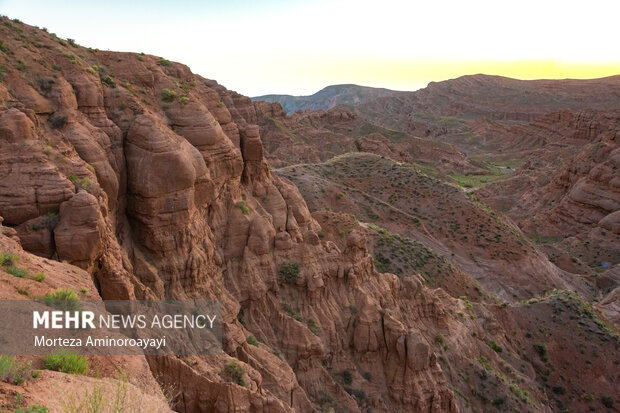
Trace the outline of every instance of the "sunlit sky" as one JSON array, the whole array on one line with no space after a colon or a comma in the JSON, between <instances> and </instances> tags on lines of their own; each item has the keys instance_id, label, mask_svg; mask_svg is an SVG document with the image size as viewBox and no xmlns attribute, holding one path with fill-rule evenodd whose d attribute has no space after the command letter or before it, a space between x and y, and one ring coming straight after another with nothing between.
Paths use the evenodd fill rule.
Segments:
<instances>
[{"instance_id":1,"label":"sunlit sky","mask_svg":"<svg viewBox=\"0 0 620 413\"><path fill-rule=\"evenodd\" d=\"M350 83L401 90L415 90L431 82L477 73L495 74L525 79L546 78L589 78L620 74L620 54L618 24L620 1L591 0L587 1L521 0L517 1L457 0L408 1L394 0L268 0L262 1L240 0L184 0L174 1L152 0L63 1L59 0L0 0L0 13L49 30L64 38L74 38L81 45L107 50L145 52L187 64L195 73L214 79L228 88L250 96L272 93L311 94L330 84Z\"/></svg>"}]
</instances>

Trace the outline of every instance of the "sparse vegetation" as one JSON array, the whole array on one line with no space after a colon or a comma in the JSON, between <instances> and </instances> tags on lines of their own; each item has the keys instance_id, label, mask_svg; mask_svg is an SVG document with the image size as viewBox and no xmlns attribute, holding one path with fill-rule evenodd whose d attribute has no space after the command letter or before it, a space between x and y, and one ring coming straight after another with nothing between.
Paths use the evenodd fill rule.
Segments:
<instances>
[{"instance_id":1,"label":"sparse vegetation","mask_svg":"<svg viewBox=\"0 0 620 413\"><path fill-rule=\"evenodd\" d=\"M350 370L346 369L338 373L341 377L344 384L347 385L351 385L353 381L353 376Z\"/></svg>"},{"instance_id":2,"label":"sparse vegetation","mask_svg":"<svg viewBox=\"0 0 620 413\"><path fill-rule=\"evenodd\" d=\"M161 92L161 97L164 102L168 102L169 103L175 100L177 95L177 93L176 92L166 88L163 88Z\"/></svg>"},{"instance_id":3,"label":"sparse vegetation","mask_svg":"<svg viewBox=\"0 0 620 413\"><path fill-rule=\"evenodd\" d=\"M292 284L296 283L299 273L300 269L298 263L292 260L284 261L280 266L279 273L279 279L283 282L287 283Z\"/></svg>"},{"instance_id":4,"label":"sparse vegetation","mask_svg":"<svg viewBox=\"0 0 620 413\"><path fill-rule=\"evenodd\" d=\"M495 352L500 353L502 353L503 350L501 346L500 346L492 340L488 341L487 340L487 345L492 348Z\"/></svg>"},{"instance_id":5,"label":"sparse vegetation","mask_svg":"<svg viewBox=\"0 0 620 413\"><path fill-rule=\"evenodd\" d=\"M0 358L0 381L6 381L11 375L14 371L15 367L15 363L13 357L9 355L2 355Z\"/></svg>"},{"instance_id":6,"label":"sparse vegetation","mask_svg":"<svg viewBox=\"0 0 620 413\"><path fill-rule=\"evenodd\" d=\"M562 395L565 394L565 388L561 386L553 386L552 389L553 393L558 395Z\"/></svg>"},{"instance_id":7,"label":"sparse vegetation","mask_svg":"<svg viewBox=\"0 0 620 413\"><path fill-rule=\"evenodd\" d=\"M105 76L107 77L103 78L103 82L107 85L113 87L117 86L116 85L115 81L109 76Z\"/></svg>"},{"instance_id":8,"label":"sparse vegetation","mask_svg":"<svg viewBox=\"0 0 620 413\"><path fill-rule=\"evenodd\" d=\"M19 257L16 255L12 253L0 253L0 265L3 267L7 267L15 265L19 261Z\"/></svg>"},{"instance_id":9,"label":"sparse vegetation","mask_svg":"<svg viewBox=\"0 0 620 413\"><path fill-rule=\"evenodd\" d=\"M164 58L160 58L159 63L162 66L168 67L172 66L172 62L169 60Z\"/></svg>"},{"instance_id":10,"label":"sparse vegetation","mask_svg":"<svg viewBox=\"0 0 620 413\"><path fill-rule=\"evenodd\" d=\"M608 408L612 408L614 403L613 397L608 395L602 395L601 398L601 402L604 406Z\"/></svg>"},{"instance_id":11,"label":"sparse vegetation","mask_svg":"<svg viewBox=\"0 0 620 413\"><path fill-rule=\"evenodd\" d=\"M5 269L10 274L16 277L20 278L24 278L28 277L29 274L28 274L27 270L13 266L11 266Z\"/></svg>"},{"instance_id":12,"label":"sparse vegetation","mask_svg":"<svg viewBox=\"0 0 620 413\"><path fill-rule=\"evenodd\" d=\"M53 293L48 293L44 298L45 303L49 306L55 307L65 311L76 311L80 309L80 306L78 300L79 299L77 293L73 289L69 288L63 288L55 290Z\"/></svg>"},{"instance_id":13,"label":"sparse vegetation","mask_svg":"<svg viewBox=\"0 0 620 413\"><path fill-rule=\"evenodd\" d=\"M22 268L17 267L16 265L19 261L19 257L17 255L10 253L0 253L0 266L9 274L19 278L29 278L29 274L27 270Z\"/></svg>"},{"instance_id":14,"label":"sparse vegetation","mask_svg":"<svg viewBox=\"0 0 620 413\"><path fill-rule=\"evenodd\" d=\"M501 409L506 400L505 397L496 397L491 402L493 406L499 409Z\"/></svg>"},{"instance_id":15,"label":"sparse vegetation","mask_svg":"<svg viewBox=\"0 0 620 413\"><path fill-rule=\"evenodd\" d=\"M46 369L71 374L79 374L84 375L88 373L89 369L87 358L81 355L70 354L64 350L57 350L50 354L44 357L44 365Z\"/></svg>"},{"instance_id":16,"label":"sparse vegetation","mask_svg":"<svg viewBox=\"0 0 620 413\"><path fill-rule=\"evenodd\" d=\"M249 207L245 202L245 201L241 200L243 201L239 201L234 205L238 208L239 208L243 215L248 215L250 212L251 211Z\"/></svg>"},{"instance_id":17,"label":"sparse vegetation","mask_svg":"<svg viewBox=\"0 0 620 413\"><path fill-rule=\"evenodd\" d=\"M259 346L258 340L254 337L256 336L251 335L249 336L248 336L246 341L250 344L256 347L260 347Z\"/></svg>"},{"instance_id":18,"label":"sparse vegetation","mask_svg":"<svg viewBox=\"0 0 620 413\"><path fill-rule=\"evenodd\" d=\"M235 360L228 362L225 368L225 372L233 382L241 386L246 386L245 379L244 381L243 375L246 373L240 363Z\"/></svg>"},{"instance_id":19,"label":"sparse vegetation","mask_svg":"<svg viewBox=\"0 0 620 413\"><path fill-rule=\"evenodd\" d=\"M546 362L548 361L547 348L545 344L543 343L536 343L538 344L534 344L534 347L541 360L541 361Z\"/></svg>"},{"instance_id":20,"label":"sparse vegetation","mask_svg":"<svg viewBox=\"0 0 620 413\"><path fill-rule=\"evenodd\" d=\"M310 330L314 335L319 336L318 326L316 324L313 320L308 320L307 325Z\"/></svg>"},{"instance_id":21,"label":"sparse vegetation","mask_svg":"<svg viewBox=\"0 0 620 413\"><path fill-rule=\"evenodd\" d=\"M300 322L303 322L303 318L301 316L298 312L298 311L293 308L289 305L288 304L284 304L283 306L283 310L289 315L296 320Z\"/></svg>"},{"instance_id":22,"label":"sparse vegetation","mask_svg":"<svg viewBox=\"0 0 620 413\"><path fill-rule=\"evenodd\" d=\"M37 404L35 404L30 406L24 407L18 407L15 411L14 409L12 413L48 413L49 409L47 407Z\"/></svg>"},{"instance_id":23,"label":"sparse vegetation","mask_svg":"<svg viewBox=\"0 0 620 413\"><path fill-rule=\"evenodd\" d=\"M62 129L66 124L67 120L67 116L53 114L48 117L48 121L54 129Z\"/></svg>"}]
</instances>

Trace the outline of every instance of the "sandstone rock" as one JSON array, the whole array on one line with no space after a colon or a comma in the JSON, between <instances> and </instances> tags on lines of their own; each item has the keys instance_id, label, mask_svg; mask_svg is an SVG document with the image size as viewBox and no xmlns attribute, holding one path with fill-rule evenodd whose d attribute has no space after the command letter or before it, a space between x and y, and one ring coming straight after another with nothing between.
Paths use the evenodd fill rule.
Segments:
<instances>
[{"instance_id":1,"label":"sandstone rock","mask_svg":"<svg viewBox=\"0 0 620 413\"><path fill-rule=\"evenodd\" d=\"M54 231L54 241L59 258L81 266L89 263L93 258L99 254L101 246L101 228L104 224L99 209L99 205L96 198L84 190L80 190L77 194L60 205L60 220Z\"/></svg>"}]
</instances>

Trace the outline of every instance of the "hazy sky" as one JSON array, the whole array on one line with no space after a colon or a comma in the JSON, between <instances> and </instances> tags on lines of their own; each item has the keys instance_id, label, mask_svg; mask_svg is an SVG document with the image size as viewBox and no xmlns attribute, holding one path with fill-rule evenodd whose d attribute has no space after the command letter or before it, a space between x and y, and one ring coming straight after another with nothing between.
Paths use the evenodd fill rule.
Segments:
<instances>
[{"instance_id":1,"label":"hazy sky","mask_svg":"<svg viewBox=\"0 0 620 413\"><path fill-rule=\"evenodd\" d=\"M194 72L216 80L228 88L250 96L271 93L310 94L330 84L351 83L404 90L414 90L435 81L476 73L498 74L525 79L578 77L586 78L620 74L620 55L618 21L620 1L486 0L436 0L430 1L366 0L271 0L261 1L239 0L195 1L131 0L66 1L57 0L0 0L0 13L49 30L64 38L73 38L82 45L102 49L150 53L187 64Z\"/></svg>"}]
</instances>

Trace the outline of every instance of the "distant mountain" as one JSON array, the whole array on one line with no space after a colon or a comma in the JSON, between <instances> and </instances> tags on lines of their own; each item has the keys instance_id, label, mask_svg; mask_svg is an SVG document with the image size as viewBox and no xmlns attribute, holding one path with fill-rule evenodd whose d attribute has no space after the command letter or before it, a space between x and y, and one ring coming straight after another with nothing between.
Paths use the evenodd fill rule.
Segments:
<instances>
[{"instance_id":1,"label":"distant mountain","mask_svg":"<svg viewBox=\"0 0 620 413\"><path fill-rule=\"evenodd\" d=\"M276 102L280 103L286 112L290 114L298 110L304 110L308 109L317 110L327 110L339 105L345 105L354 106L381 97L391 96L404 93L382 88L375 88L362 86L351 84L344 84L342 85L334 85L328 86L313 95L307 96L278 95L274 94L252 97L252 101L259 101Z\"/></svg>"},{"instance_id":2,"label":"distant mountain","mask_svg":"<svg viewBox=\"0 0 620 413\"><path fill-rule=\"evenodd\" d=\"M585 109L608 110L620 107L620 75L597 79L527 80L519 80L505 77L479 74L463 76L458 78L439 82L431 82L427 87L414 92L402 92L395 95L368 100L357 105L356 111L363 116L391 129L413 132L417 122L425 120L439 120L447 124L447 117L456 117L466 119L485 117L492 119L521 121L532 120L537 116L559 110L567 110L580 111Z\"/></svg>"}]
</instances>

